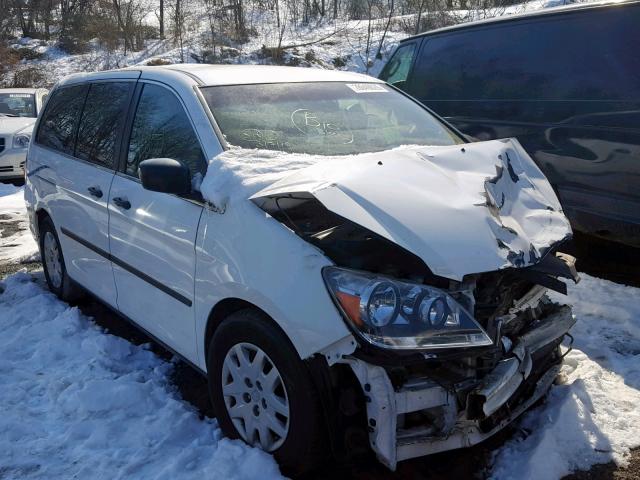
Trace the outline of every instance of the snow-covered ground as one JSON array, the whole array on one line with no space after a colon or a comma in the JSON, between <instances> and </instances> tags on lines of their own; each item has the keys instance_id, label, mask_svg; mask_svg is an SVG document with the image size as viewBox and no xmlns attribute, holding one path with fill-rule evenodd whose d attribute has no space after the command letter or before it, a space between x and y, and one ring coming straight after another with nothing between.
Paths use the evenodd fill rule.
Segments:
<instances>
[{"instance_id":1,"label":"snow-covered ground","mask_svg":"<svg viewBox=\"0 0 640 480\"><path fill-rule=\"evenodd\" d=\"M7 262L18 263L37 260L39 257L37 245L32 236L29 230L24 199L23 190L12 185L0 183L0 262Z\"/></svg>"},{"instance_id":2,"label":"snow-covered ground","mask_svg":"<svg viewBox=\"0 0 640 480\"><path fill-rule=\"evenodd\" d=\"M168 379L174 365L159 358L145 346L134 345L101 329L75 307L70 307L45 290L42 272L22 272L9 276L0 283L0 452L0 478L23 478L278 478L278 467L269 455L222 437L214 419L200 419L193 407L183 401ZM572 331L575 348L567 355L560 378L543 405L529 412L517 423L522 431L495 453L489 476L496 479L558 479L569 472L612 460L624 466L630 448L640 447L640 290L583 275L581 283L569 287L568 302L572 304L578 321ZM17 260L34 252L35 244L21 233L2 239L0 256ZM25 223L24 210L19 207L23 190L0 185L0 215L9 214ZM11 246L19 241L25 242L19 254ZM553 294L555 300L568 301L563 296Z\"/></svg>"},{"instance_id":3,"label":"snow-covered ground","mask_svg":"<svg viewBox=\"0 0 640 480\"><path fill-rule=\"evenodd\" d=\"M144 346L136 346L123 339L104 332L75 307L69 307L43 288L43 275L20 272L5 279L0 286L0 391L0 477L4 479L61 479L65 478L96 479L263 479L280 478L278 467L272 457L261 451L222 437L214 419L201 420L194 408L183 402L167 379L173 365L160 359Z\"/></svg>"},{"instance_id":4,"label":"snow-covered ground","mask_svg":"<svg viewBox=\"0 0 640 480\"><path fill-rule=\"evenodd\" d=\"M640 289L624 286L582 274L582 281L577 285L569 287L568 303L572 304L578 321L571 332L575 339L573 349L566 357L557 384L552 389L544 405L526 414L518 424L529 434L523 438L514 438L495 454L492 474L495 479L557 479L577 469L586 469L594 464L612 461L623 466L630 449L640 446ZM552 293L553 300L567 302L567 297Z\"/></svg>"}]
</instances>

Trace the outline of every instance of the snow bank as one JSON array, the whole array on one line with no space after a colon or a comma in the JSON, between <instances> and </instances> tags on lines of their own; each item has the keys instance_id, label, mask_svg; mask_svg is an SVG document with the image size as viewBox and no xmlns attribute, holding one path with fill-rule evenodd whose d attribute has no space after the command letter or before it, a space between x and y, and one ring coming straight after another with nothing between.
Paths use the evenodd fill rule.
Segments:
<instances>
[{"instance_id":1,"label":"snow bank","mask_svg":"<svg viewBox=\"0 0 640 480\"><path fill-rule=\"evenodd\" d=\"M9 184L0 184L0 261L5 262L17 263L29 261L37 261L39 258L38 247L30 232L27 217L23 189Z\"/></svg>"},{"instance_id":2,"label":"snow bank","mask_svg":"<svg viewBox=\"0 0 640 480\"><path fill-rule=\"evenodd\" d=\"M75 478L114 479L121 478L186 479L221 478L228 479L281 478L275 461L262 451L222 438L215 420L200 420L194 409L182 402L167 380L172 366L145 349L104 332L75 308L71 308L43 289L27 273L17 273L0 284L0 401L0 449L2 456L0 470L2 478Z\"/></svg>"},{"instance_id":3,"label":"snow bank","mask_svg":"<svg viewBox=\"0 0 640 480\"><path fill-rule=\"evenodd\" d=\"M577 469L587 469L594 464L612 461L624 466L629 449L640 446L640 289L622 286L582 274L582 280L577 286L569 286L569 301L573 306L577 321L571 332L575 338L574 349L566 358L557 385L553 387L545 404L525 415L519 424L529 436L512 440L495 454L491 477L498 479L552 479L559 478ZM566 298L554 293L554 300L566 302Z\"/></svg>"}]
</instances>

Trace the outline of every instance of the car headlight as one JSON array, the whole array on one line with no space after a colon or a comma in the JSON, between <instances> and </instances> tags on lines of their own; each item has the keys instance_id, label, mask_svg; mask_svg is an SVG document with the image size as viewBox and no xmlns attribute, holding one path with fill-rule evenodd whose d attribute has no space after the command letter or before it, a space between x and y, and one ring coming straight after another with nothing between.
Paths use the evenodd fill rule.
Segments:
<instances>
[{"instance_id":1,"label":"car headlight","mask_svg":"<svg viewBox=\"0 0 640 480\"><path fill-rule=\"evenodd\" d=\"M427 349L489 346L493 343L484 330L468 312L447 293L439 289L425 285L408 283L372 274L335 267L326 267L322 273L327 287L349 324L367 341L379 347L394 349Z\"/></svg>"},{"instance_id":2,"label":"car headlight","mask_svg":"<svg viewBox=\"0 0 640 480\"><path fill-rule=\"evenodd\" d=\"M27 134L19 134L14 136L13 141L13 148L26 148L30 145L29 144L31 138L31 135Z\"/></svg>"}]
</instances>

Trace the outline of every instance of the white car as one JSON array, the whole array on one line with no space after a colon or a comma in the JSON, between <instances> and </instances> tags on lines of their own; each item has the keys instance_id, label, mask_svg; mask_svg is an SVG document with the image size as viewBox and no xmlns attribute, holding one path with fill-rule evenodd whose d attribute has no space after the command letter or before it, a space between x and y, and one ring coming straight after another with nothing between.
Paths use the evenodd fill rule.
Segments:
<instances>
[{"instance_id":1,"label":"white car","mask_svg":"<svg viewBox=\"0 0 640 480\"><path fill-rule=\"evenodd\" d=\"M164 67L143 67L67 77L55 87L40 118L28 156L25 193L33 234L39 241L48 287L65 301L89 292L207 375L218 421L225 434L272 452L288 474L311 469L330 454L340 457L371 451L392 470L400 460L478 443L504 427L543 395L554 380L561 361L560 344L575 320L568 307L552 303L544 294L548 288L566 293L566 285L558 277L578 280L572 258L557 252L572 231L547 180L515 139L468 144L458 132L413 99L377 79L353 73L287 67L180 65Z\"/></svg>"},{"instance_id":2,"label":"white car","mask_svg":"<svg viewBox=\"0 0 640 480\"><path fill-rule=\"evenodd\" d=\"M14 179L24 177L24 165L33 127L37 117L41 110L48 91L44 89L13 88L9 89L0 89L0 179Z\"/></svg>"}]
</instances>

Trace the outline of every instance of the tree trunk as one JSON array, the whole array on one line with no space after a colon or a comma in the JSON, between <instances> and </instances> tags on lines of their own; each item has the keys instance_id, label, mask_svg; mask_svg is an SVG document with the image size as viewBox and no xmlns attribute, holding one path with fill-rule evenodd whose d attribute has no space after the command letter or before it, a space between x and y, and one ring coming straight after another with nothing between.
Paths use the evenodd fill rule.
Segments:
<instances>
[{"instance_id":1,"label":"tree trunk","mask_svg":"<svg viewBox=\"0 0 640 480\"><path fill-rule=\"evenodd\" d=\"M383 44L387 34L394 11L395 4L395 0L390 0L389 12L386 25L377 50L376 54L374 58L378 59L382 58L381 52L383 47Z\"/></svg>"},{"instance_id":2,"label":"tree trunk","mask_svg":"<svg viewBox=\"0 0 640 480\"><path fill-rule=\"evenodd\" d=\"M164 0L160 0L159 5L159 31L160 39L164 39L165 37L164 24Z\"/></svg>"},{"instance_id":3,"label":"tree trunk","mask_svg":"<svg viewBox=\"0 0 640 480\"><path fill-rule=\"evenodd\" d=\"M118 0L113 0L113 4L118 24L123 36L125 49L124 53L126 54L128 50L133 50L133 46L129 40L125 26L123 21L122 16L121 6Z\"/></svg>"}]
</instances>

